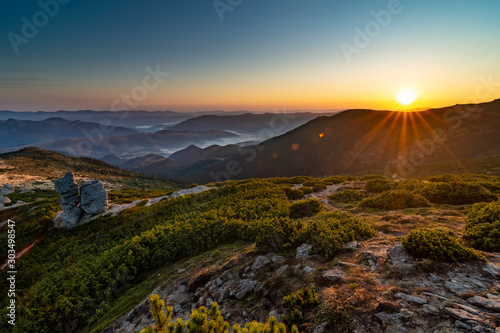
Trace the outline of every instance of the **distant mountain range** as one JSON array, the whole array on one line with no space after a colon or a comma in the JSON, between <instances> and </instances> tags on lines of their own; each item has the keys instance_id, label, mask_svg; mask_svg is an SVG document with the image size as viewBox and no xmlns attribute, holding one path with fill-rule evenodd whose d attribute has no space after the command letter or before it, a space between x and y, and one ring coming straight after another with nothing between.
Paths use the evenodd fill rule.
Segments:
<instances>
[{"instance_id":1,"label":"distant mountain range","mask_svg":"<svg viewBox=\"0 0 500 333\"><path fill-rule=\"evenodd\" d=\"M270 113L258 114L246 113L241 115L206 115L188 119L170 127L169 130L192 130L196 131L217 130L222 130L235 132L239 134L245 134L258 135L260 131L267 131L261 135L270 135L269 132L273 136L282 134L303 124L319 116L323 116L326 114L306 113Z\"/></svg>"},{"instance_id":2,"label":"distant mountain range","mask_svg":"<svg viewBox=\"0 0 500 333\"><path fill-rule=\"evenodd\" d=\"M492 102L474 105L461 105L418 112L404 112L361 110L350 110L328 117L319 117L287 133L266 141L259 145L242 148L241 152L227 160L220 162L206 171L191 179L201 183L229 178L236 179L259 177L290 176L300 175L321 176L335 174L363 174L375 172L401 176L410 174L423 164L445 162L457 162L462 159L500 154L500 99Z\"/></svg>"},{"instance_id":3,"label":"distant mountain range","mask_svg":"<svg viewBox=\"0 0 500 333\"><path fill-rule=\"evenodd\" d=\"M80 120L71 121L60 118L53 117L42 121L35 121L11 119L0 121L0 148L12 147L16 146L60 140L81 137L89 136L93 135L94 131L99 128L99 124L90 122L78 121ZM137 130L123 127L106 126L106 130L100 132L102 136L117 135L125 135L136 134Z\"/></svg>"},{"instance_id":4,"label":"distant mountain range","mask_svg":"<svg viewBox=\"0 0 500 333\"><path fill-rule=\"evenodd\" d=\"M71 155L78 156L85 156L99 158L111 154L117 154L126 153L130 155L142 156L146 154L168 154L182 149L190 145L202 145L208 142L215 142L238 138L235 134L223 131L173 131L165 130L154 133L140 133L129 135L116 136L100 138L94 138L94 143L92 139L84 138L76 138L33 145L39 148L61 152Z\"/></svg>"},{"instance_id":5,"label":"distant mountain range","mask_svg":"<svg viewBox=\"0 0 500 333\"><path fill-rule=\"evenodd\" d=\"M100 159L124 169L151 176L166 178L174 178L184 180L188 180L221 161L235 155L240 147L236 145L229 145L225 146L213 145L203 149L192 145L171 155L167 158L156 154L149 154L145 156L137 158L125 160L116 155L108 155Z\"/></svg>"}]
</instances>

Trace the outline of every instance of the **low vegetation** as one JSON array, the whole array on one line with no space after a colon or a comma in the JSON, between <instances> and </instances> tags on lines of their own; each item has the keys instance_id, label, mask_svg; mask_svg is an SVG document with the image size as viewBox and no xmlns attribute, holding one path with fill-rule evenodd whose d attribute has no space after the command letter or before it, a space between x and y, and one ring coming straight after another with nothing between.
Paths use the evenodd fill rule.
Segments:
<instances>
[{"instance_id":1,"label":"low vegetation","mask_svg":"<svg viewBox=\"0 0 500 333\"><path fill-rule=\"evenodd\" d=\"M351 203L360 201L366 198L366 194L362 191L349 189L346 189L332 194L328 197L331 202Z\"/></svg>"},{"instance_id":2,"label":"low vegetation","mask_svg":"<svg viewBox=\"0 0 500 333\"><path fill-rule=\"evenodd\" d=\"M168 195L174 192L170 191L162 190L150 190L146 191L132 190L124 190L122 191L108 191L108 200L113 203L118 204L124 204L133 202L142 199L148 199Z\"/></svg>"},{"instance_id":3,"label":"low vegetation","mask_svg":"<svg viewBox=\"0 0 500 333\"><path fill-rule=\"evenodd\" d=\"M282 318L287 327L293 330L293 327L299 328L300 331L302 331L302 326L305 321L305 316L307 316L307 312L319 305L318 297L314 286L310 286L299 290L283 298L282 305L287 314L283 315Z\"/></svg>"},{"instance_id":4,"label":"low vegetation","mask_svg":"<svg viewBox=\"0 0 500 333\"><path fill-rule=\"evenodd\" d=\"M440 230L426 229L418 229L412 231L402 239L402 243L406 251L411 255L418 258L428 258L436 261L449 262L461 262L475 260L484 260L484 256L477 253L475 251L460 244L458 240L448 235L444 232Z\"/></svg>"},{"instance_id":5,"label":"low vegetation","mask_svg":"<svg viewBox=\"0 0 500 333\"><path fill-rule=\"evenodd\" d=\"M500 201L489 203L479 203L474 205L468 212L463 238L469 242L472 247L481 250L491 252L500 252Z\"/></svg>"},{"instance_id":6,"label":"low vegetation","mask_svg":"<svg viewBox=\"0 0 500 333\"><path fill-rule=\"evenodd\" d=\"M402 190L393 190L384 192L377 195L373 197L367 198L360 202L358 206L365 207L374 208L388 210L395 210L409 208L430 207L430 202L425 198L419 194L416 194L408 190L404 189Z\"/></svg>"},{"instance_id":7,"label":"low vegetation","mask_svg":"<svg viewBox=\"0 0 500 333\"><path fill-rule=\"evenodd\" d=\"M378 178L374 178L366 181L366 190L373 193L380 193L391 190L395 188L395 183L392 179Z\"/></svg>"},{"instance_id":8,"label":"low vegetation","mask_svg":"<svg viewBox=\"0 0 500 333\"><path fill-rule=\"evenodd\" d=\"M323 209L321 203L318 199L311 198L293 203L290 207L290 218L301 218L313 216L318 213Z\"/></svg>"},{"instance_id":9,"label":"low vegetation","mask_svg":"<svg viewBox=\"0 0 500 333\"><path fill-rule=\"evenodd\" d=\"M201 307L192 311L190 319L185 322L179 317L174 322L172 319L173 308L170 306L165 307L165 302L160 299L158 295L154 294L150 298L150 311L154 321L154 325L141 330L141 333L182 333L186 332L191 333L225 333L229 331L230 324L223 319L217 303L213 302L209 310L205 307ZM236 333L287 333L284 323L278 323L276 317L270 317L266 323L252 322L245 324L243 328L239 324L232 325L231 332ZM289 332L298 333L297 327L295 325Z\"/></svg>"}]
</instances>

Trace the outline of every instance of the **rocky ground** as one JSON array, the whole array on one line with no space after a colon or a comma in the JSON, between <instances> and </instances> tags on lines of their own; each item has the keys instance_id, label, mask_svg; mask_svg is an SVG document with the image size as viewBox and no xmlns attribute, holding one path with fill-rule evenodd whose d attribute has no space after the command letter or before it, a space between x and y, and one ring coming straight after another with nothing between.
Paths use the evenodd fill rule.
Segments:
<instances>
[{"instance_id":1,"label":"rocky ground","mask_svg":"<svg viewBox=\"0 0 500 333\"><path fill-rule=\"evenodd\" d=\"M283 297L299 287L314 283L324 304L339 309L345 309L347 305L354 307L335 323L326 324L330 308L319 309L313 317L315 333L326 332L483 332L500 333L500 254L490 255L487 263L445 264L424 260L415 260L407 255L396 237L380 232L367 242L346 244L344 253L334 260L309 255L310 246L304 243L292 254L257 253L247 248L227 259L202 267L192 264L181 264L175 267L174 279L153 291L174 308L174 315L187 319L192 309L203 305L210 306L212 302L217 301L226 320L232 323L241 323L254 320L265 321L270 314L280 318L282 313L281 301ZM153 323L149 313L149 303L146 298L141 304L114 323L106 332L134 332Z\"/></svg>"}]
</instances>

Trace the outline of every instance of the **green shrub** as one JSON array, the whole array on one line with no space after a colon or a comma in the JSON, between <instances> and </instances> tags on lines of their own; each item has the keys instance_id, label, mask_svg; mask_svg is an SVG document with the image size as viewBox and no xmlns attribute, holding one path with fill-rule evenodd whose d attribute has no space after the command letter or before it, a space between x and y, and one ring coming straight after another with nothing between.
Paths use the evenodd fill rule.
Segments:
<instances>
[{"instance_id":1,"label":"green shrub","mask_svg":"<svg viewBox=\"0 0 500 333\"><path fill-rule=\"evenodd\" d=\"M282 303L283 308L286 313L282 317L283 321L287 327L291 328L295 325L300 329L305 322L304 312L305 312L319 305L319 302L314 286L310 286L302 289L300 289L296 292L284 297Z\"/></svg>"},{"instance_id":2,"label":"green shrub","mask_svg":"<svg viewBox=\"0 0 500 333\"><path fill-rule=\"evenodd\" d=\"M357 190L348 189L335 193L334 193L329 196L329 200L332 202L338 202L347 203L356 202L366 198L366 194L364 192Z\"/></svg>"},{"instance_id":3,"label":"green shrub","mask_svg":"<svg viewBox=\"0 0 500 333\"><path fill-rule=\"evenodd\" d=\"M361 176L360 181L366 181L374 179L389 179L391 178L381 175L367 175L362 177Z\"/></svg>"},{"instance_id":4,"label":"green shrub","mask_svg":"<svg viewBox=\"0 0 500 333\"><path fill-rule=\"evenodd\" d=\"M469 242L472 247L478 249L490 252L500 252L500 201L489 203L479 203L474 205L469 211L466 222L463 238Z\"/></svg>"},{"instance_id":5,"label":"green shrub","mask_svg":"<svg viewBox=\"0 0 500 333\"><path fill-rule=\"evenodd\" d=\"M304 192L300 189L289 188L285 188L285 193L289 200L298 200L303 198L304 196Z\"/></svg>"},{"instance_id":6,"label":"green shrub","mask_svg":"<svg viewBox=\"0 0 500 333\"><path fill-rule=\"evenodd\" d=\"M339 211L334 211L317 216L306 224L302 233L302 240L313 246L313 251L317 253L322 254L328 257L334 257L339 254L342 250L343 245L350 241L367 239L373 236L377 232L362 220L352 216L351 214Z\"/></svg>"},{"instance_id":7,"label":"green shrub","mask_svg":"<svg viewBox=\"0 0 500 333\"><path fill-rule=\"evenodd\" d=\"M430 207L430 202L425 198L419 194L415 194L407 190L393 190L381 193L373 197L365 199L359 203L359 206L364 207L377 208L387 210L393 210L409 208Z\"/></svg>"},{"instance_id":8,"label":"green shrub","mask_svg":"<svg viewBox=\"0 0 500 333\"><path fill-rule=\"evenodd\" d=\"M409 182L402 184L397 188L403 188L423 196L431 202L439 204L461 205L466 204L472 204L478 202L494 201L499 197L492 193L477 183L460 181L450 181L448 182L431 182L427 183L419 182Z\"/></svg>"},{"instance_id":9,"label":"green shrub","mask_svg":"<svg viewBox=\"0 0 500 333\"><path fill-rule=\"evenodd\" d=\"M313 193L313 191L310 187L306 186L302 186L300 189L304 194L305 195Z\"/></svg>"},{"instance_id":10,"label":"green shrub","mask_svg":"<svg viewBox=\"0 0 500 333\"><path fill-rule=\"evenodd\" d=\"M323 184L315 184L312 189L314 193L315 192L319 192L327 189L327 186Z\"/></svg>"},{"instance_id":11,"label":"green shrub","mask_svg":"<svg viewBox=\"0 0 500 333\"><path fill-rule=\"evenodd\" d=\"M477 253L473 250L464 246L458 242L459 241L440 230L424 229L418 229L412 231L402 239L403 246L408 253L413 256L419 258L428 258L436 261L449 262L462 262L474 260L484 260L484 256Z\"/></svg>"},{"instance_id":12,"label":"green shrub","mask_svg":"<svg viewBox=\"0 0 500 333\"><path fill-rule=\"evenodd\" d=\"M323 208L321 202L317 199L312 198L304 200L293 203L290 207L290 218L298 218L309 217L314 215L320 212Z\"/></svg>"},{"instance_id":13,"label":"green shrub","mask_svg":"<svg viewBox=\"0 0 500 333\"><path fill-rule=\"evenodd\" d=\"M324 183L329 185L338 184L345 183L343 182L355 181L357 178L353 176L330 176L332 177L325 178L323 181Z\"/></svg>"},{"instance_id":14,"label":"green shrub","mask_svg":"<svg viewBox=\"0 0 500 333\"><path fill-rule=\"evenodd\" d=\"M170 320L174 309L170 306L165 307L165 302L160 299L158 295L154 294L150 296L150 311L154 321L154 326L145 328L139 332L144 333L182 333L186 332L193 333L225 333L229 332L230 324L223 319L217 303L213 302L209 310L203 306L197 309L194 309L191 313L190 319L185 322L179 317L174 321ZM237 324L233 325L231 332L236 333L286 333L286 326L282 323L278 323L276 318L271 316L266 323L262 323L254 321L250 323L246 323L243 329ZM291 332L297 332L297 328L293 326Z\"/></svg>"},{"instance_id":15,"label":"green shrub","mask_svg":"<svg viewBox=\"0 0 500 333\"><path fill-rule=\"evenodd\" d=\"M150 190L146 191L132 190L126 190L122 191L108 191L108 199L112 202L116 204L122 204L131 203L138 200L142 199L146 199L158 197L168 195L174 192L171 191L161 190Z\"/></svg>"},{"instance_id":16,"label":"green shrub","mask_svg":"<svg viewBox=\"0 0 500 333\"><path fill-rule=\"evenodd\" d=\"M278 252L293 245L299 236L299 226L296 220L292 220L288 217L272 218L265 219L259 222L259 230L256 239L256 245L259 250L266 251Z\"/></svg>"},{"instance_id":17,"label":"green shrub","mask_svg":"<svg viewBox=\"0 0 500 333\"><path fill-rule=\"evenodd\" d=\"M395 185L395 182L391 179L382 179L374 178L376 179L371 179L366 182L366 190L370 192L376 193L380 193L394 189Z\"/></svg>"}]
</instances>

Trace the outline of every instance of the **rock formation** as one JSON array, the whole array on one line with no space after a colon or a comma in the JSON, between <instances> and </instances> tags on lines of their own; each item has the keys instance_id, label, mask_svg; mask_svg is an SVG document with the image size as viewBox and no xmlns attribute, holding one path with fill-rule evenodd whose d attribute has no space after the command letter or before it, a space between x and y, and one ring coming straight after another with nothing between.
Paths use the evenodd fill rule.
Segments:
<instances>
[{"instance_id":1,"label":"rock formation","mask_svg":"<svg viewBox=\"0 0 500 333\"><path fill-rule=\"evenodd\" d=\"M63 222L63 226L71 228L77 225L80 220L82 216L82 211L79 205L79 197L78 186L74 179L74 176L72 172L67 172L64 177L55 181L55 187L56 191L60 194L60 201L61 207L63 211L61 217Z\"/></svg>"},{"instance_id":2,"label":"rock formation","mask_svg":"<svg viewBox=\"0 0 500 333\"><path fill-rule=\"evenodd\" d=\"M97 180L91 180L81 185L80 192L81 197L80 204L80 208L87 214L91 215L100 213L105 212L108 206L107 198L107 194L101 182Z\"/></svg>"},{"instance_id":3,"label":"rock formation","mask_svg":"<svg viewBox=\"0 0 500 333\"><path fill-rule=\"evenodd\" d=\"M61 219L55 226L71 228L88 220L91 215L98 214L106 211L108 205L107 200L107 194L102 184L97 180L88 181L82 185L80 196L77 183L75 183L73 172L67 172L64 177L55 181L55 189L60 195L60 199L61 207L63 211L61 215Z\"/></svg>"},{"instance_id":4,"label":"rock formation","mask_svg":"<svg viewBox=\"0 0 500 333\"><path fill-rule=\"evenodd\" d=\"M2 195L11 194L13 192L13 188L12 185L8 184L4 184L2 188L0 190L0 195Z\"/></svg>"}]
</instances>

